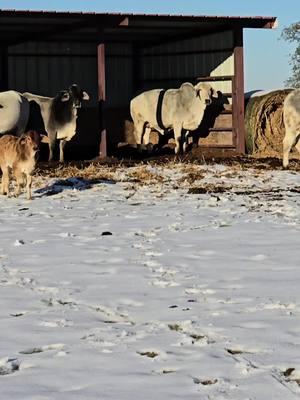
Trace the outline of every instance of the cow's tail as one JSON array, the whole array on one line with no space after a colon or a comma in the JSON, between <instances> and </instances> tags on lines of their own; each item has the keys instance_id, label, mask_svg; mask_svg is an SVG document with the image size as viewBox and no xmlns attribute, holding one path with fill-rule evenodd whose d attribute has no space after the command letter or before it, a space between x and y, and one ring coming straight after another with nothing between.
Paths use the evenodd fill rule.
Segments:
<instances>
[{"instance_id":1,"label":"cow's tail","mask_svg":"<svg viewBox=\"0 0 300 400\"><path fill-rule=\"evenodd\" d=\"M160 129L165 130L167 130L166 129L163 123L162 118L162 106L163 100L166 90L167 89L162 89L159 94L157 106L156 113L156 117L157 123Z\"/></svg>"}]
</instances>

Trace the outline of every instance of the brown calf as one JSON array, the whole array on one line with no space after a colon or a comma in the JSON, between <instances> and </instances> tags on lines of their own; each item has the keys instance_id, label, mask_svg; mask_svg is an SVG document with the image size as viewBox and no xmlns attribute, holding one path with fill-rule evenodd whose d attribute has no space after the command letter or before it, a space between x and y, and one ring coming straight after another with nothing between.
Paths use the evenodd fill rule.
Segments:
<instances>
[{"instance_id":1,"label":"brown calf","mask_svg":"<svg viewBox=\"0 0 300 400\"><path fill-rule=\"evenodd\" d=\"M5 195L5 194L9 195L10 177L10 170L12 170L17 182L17 188L16 186L15 196L19 195L21 191L21 187L26 185L27 193L27 199L31 199L32 173L36 165L38 151L40 142L44 142L49 143L49 140L47 136L40 135L34 131L30 131L20 137L16 137L11 135L5 135L0 138L0 167L2 171L2 177L1 194Z\"/></svg>"}]
</instances>

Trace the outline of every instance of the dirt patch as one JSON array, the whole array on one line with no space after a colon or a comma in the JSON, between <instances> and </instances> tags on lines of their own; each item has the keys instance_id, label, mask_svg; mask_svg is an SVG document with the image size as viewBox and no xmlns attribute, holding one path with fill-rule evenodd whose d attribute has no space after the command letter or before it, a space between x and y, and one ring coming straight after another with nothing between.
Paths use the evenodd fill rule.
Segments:
<instances>
[{"instance_id":1,"label":"dirt patch","mask_svg":"<svg viewBox=\"0 0 300 400\"><path fill-rule=\"evenodd\" d=\"M211 185L205 185L207 186L199 187L192 187L188 190L188 194L198 194L217 193L224 193L232 190L232 187L221 186Z\"/></svg>"}]
</instances>

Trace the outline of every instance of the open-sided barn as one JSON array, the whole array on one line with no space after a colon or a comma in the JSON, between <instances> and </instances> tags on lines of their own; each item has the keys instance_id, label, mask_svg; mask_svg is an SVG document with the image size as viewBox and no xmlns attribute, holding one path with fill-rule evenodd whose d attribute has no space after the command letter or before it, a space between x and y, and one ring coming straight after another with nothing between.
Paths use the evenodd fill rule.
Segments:
<instances>
[{"instance_id":1,"label":"open-sided barn","mask_svg":"<svg viewBox=\"0 0 300 400\"><path fill-rule=\"evenodd\" d=\"M0 10L1 55L0 70L1 90L13 89L22 92L26 91L50 96L76 82L90 94L91 100L80 111L78 122L78 133L69 145L69 153L74 158L90 158L100 155L113 154L119 142L129 141L125 129L130 130L129 111L129 102L134 95L146 89L178 87L184 81L195 83L198 77L209 82L226 96L230 105L222 110L201 140L202 147L229 149L233 152L245 152L244 119L244 78L243 55L243 28L272 28L276 26L276 17L189 16L66 12Z\"/></svg>"}]
</instances>

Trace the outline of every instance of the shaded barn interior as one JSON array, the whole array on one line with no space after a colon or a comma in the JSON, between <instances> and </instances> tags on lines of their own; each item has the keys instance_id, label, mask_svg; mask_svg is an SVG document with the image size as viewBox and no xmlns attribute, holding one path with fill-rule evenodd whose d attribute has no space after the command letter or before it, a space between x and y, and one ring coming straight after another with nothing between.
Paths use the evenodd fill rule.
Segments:
<instances>
[{"instance_id":1,"label":"shaded barn interior","mask_svg":"<svg viewBox=\"0 0 300 400\"><path fill-rule=\"evenodd\" d=\"M198 78L208 82L217 90L223 93L208 110L196 136L201 137L200 146L229 148L242 153L245 148L244 119L243 54L243 28L273 28L277 20L272 17L232 17L108 14L2 10L0 14L1 53L0 72L1 90L11 89L23 92L27 91L42 95L51 96L75 82L90 94L90 99L79 111L76 136L66 145L66 159L84 159L114 154L121 143L134 143L133 128L129 113L129 104L132 97L147 89L179 87L185 81L196 83ZM153 141L158 141L158 135L153 133Z\"/></svg>"}]
</instances>

